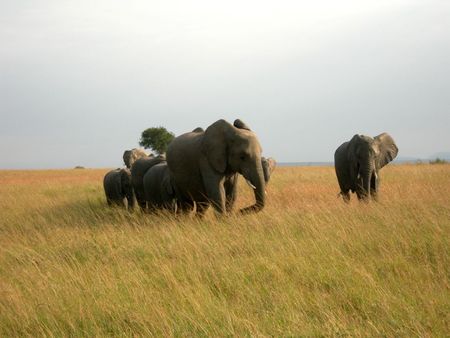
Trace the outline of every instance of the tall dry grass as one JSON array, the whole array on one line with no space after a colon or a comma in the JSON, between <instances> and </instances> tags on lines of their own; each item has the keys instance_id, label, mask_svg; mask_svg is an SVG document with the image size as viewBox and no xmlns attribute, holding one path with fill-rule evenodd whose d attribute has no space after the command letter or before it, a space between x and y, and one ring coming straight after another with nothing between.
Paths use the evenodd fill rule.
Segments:
<instances>
[{"instance_id":1,"label":"tall dry grass","mask_svg":"<svg viewBox=\"0 0 450 338\"><path fill-rule=\"evenodd\" d=\"M268 203L263 212L254 215L216 219L211 211L201 220L187 217L153 216L107 208L101 184L105 170L30 171L0 171L0 336L227 336L231 335L274 336L448 336L450 332L450 257L450 165L400 165L382 169L380 203L359 203L353 199L349 206L337 198L338 188L333 167L277 168L268 187ZM253 203L252 193L247 186L241 184L238 208Z\"/></svg>"}]
</instances>

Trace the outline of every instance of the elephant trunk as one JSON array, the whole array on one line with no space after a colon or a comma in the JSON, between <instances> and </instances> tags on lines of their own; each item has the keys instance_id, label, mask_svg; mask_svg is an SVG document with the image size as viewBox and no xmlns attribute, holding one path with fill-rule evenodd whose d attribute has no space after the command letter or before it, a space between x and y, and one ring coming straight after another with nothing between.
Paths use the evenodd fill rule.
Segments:
<instances>
[{"instance_id":1,"label":"elephant trunk","mask_svg":"<svg viewBox=\"0 0 450 338\"><path fill-rule=\"evenodd\" d=\"M256 166L255 170L253 170L248 174L244 174L244 176L251 184L253 186L255 198L255 204L251 206L241 209L241 213L245 213L258 212L264 208L265 204L265 178L262 166L259 160L259 162Z\"/></svg>"},{"instance_id":2,"label":"elephant trunk","mask_svg":"<svg viewBox=\"0 0 450 338\"><path fill-rule=\"evenodd\" d=\"M379 181L378 175L376 170L374 170L372 178L371 187L371 198L376 201L378 200L378 191Z\"/></svg>"},{"instance_id":3,"label":"elephant trunk","mask_svg":"<svg viewBox=\"0 0 450 338\"><path fill-rule=\"evenodd\" d=\"M371 181L372 175L374 171L373 165L368 161L367 163L362 166L360 171L360 175L362 179L362 185L361 189L360 196L361 199L365 199L370 198L371 188Z\"/></svg>"}]
</instances>

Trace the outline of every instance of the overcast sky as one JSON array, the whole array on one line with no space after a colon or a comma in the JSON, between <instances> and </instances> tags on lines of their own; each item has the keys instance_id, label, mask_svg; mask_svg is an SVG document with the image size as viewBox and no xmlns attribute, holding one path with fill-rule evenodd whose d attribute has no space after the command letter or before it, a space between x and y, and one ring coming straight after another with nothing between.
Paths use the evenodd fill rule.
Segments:
<instances>
[{"instance_id":1,"label":"overcast sky","mask_svg":"<svg viewBox=\"0 0 450 338\"><path fill-rule=\"evenodd\" d=\"M357 133L375 135L387 131L394 137L400 150L399 156L427 157L441 151L450 151L450 0L420 0L212 1L124 1L0 0L0 168L69 168L78 165L90 167L116 167L121 165L123 150L137 146L141 131L149 127L163 126L178 135L199 126L206 127L221 117L231 122L237 117L243 120L258 134L265 155L275 157L279 162L306 161L332 161L335 148Z\"/></svg>"}]
</instances>

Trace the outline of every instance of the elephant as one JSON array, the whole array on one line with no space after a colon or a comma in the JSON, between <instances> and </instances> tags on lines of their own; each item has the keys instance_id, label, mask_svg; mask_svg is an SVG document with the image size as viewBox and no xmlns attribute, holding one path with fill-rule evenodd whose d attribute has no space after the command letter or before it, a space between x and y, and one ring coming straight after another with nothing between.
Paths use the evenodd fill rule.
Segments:
<instances>
[{"instance_id":1,"label":"elephant","mask_svg":"<svg viewBox=\"0 0 450 338\"><path fill-rule=\"evenodd\" d=\"M131 180L134 191L138 205L143 209L147 208L146 207L146 203L145 192L143 183L143 179L146 172L153 166L165 161L165 157L162 155L155 157L143 157L136 160L133 164L131 168Z\"/></svg>"},{"instance_id":2,"label":"elephant","mask_svg":"<svg viewBox=\"0 0 450 338\"><path fill-rule=\"evenodd\" d=\"M155 165L148 169L143 178L143 183L148 210L151 212L160 209L176 212L176 208L175 191L172 179L166 162L164 161Z\"/></svg>"},{"instance_id":3,"label":"elephant","mask_svg":"<svg viewBox=\"0 0 450 338\"><path fill-rule=\"evenodd\" d=\"M129 170L132 166L135 161L140 158L149 157L147 156L153 157L152 153L149 155L144 151L140 149L135 148L130 150L125 150L123 154L123 159L124 163Z\"/></svg>"},{"instance_id":4,"label":"elephant","mask_svg":"<svg viewBox=\"0 0 450 338\"><path fill-rule=\"evenodd\" d=\"M227 206L233 195L233 190L235 186L233 178L238 173L242 175L254 189L255 204L241 210L241 213L257 212L263 209L265 204L265 185L264 174L261 162L261 146L255 133L240 120L236 120L233 125L221 118L212 124L204 131L199 130L183 134L173 139L169 145L166 154L168 167L174 183L178 204L182 210L190 210L195 202L197 209L197 214L202 216L211 203L218 214L227 214Z\"/></svg>"},{"instance_id":5,"label":"elephant","mask_svg":"<svg viewBox=\"0 0 450 338\"><path fill-rule=\"evenodd\" d=\"M133 209L135 203L134 198L133 190L131 182L131 174L129 170L125 168L119 168L114 170L109 171L104 177L103 184L106 197L108 205L116 205L123 206L129 209Z\"/></svg>"},{"instance_id":6,"label":"elephant","mask_svg":"<svg viewBox=\"0 0 450 338\"><path fill-rule=\"evenodd\" d=\"M345 202L349 202L350 198L350 192L356 192L358 199L366 201L370 198L377 200L377 196L379 187L379 170L394 159L398 153L398 149L392 137L386 132L372 138L368 136L355 134L351 140L344 143L337 148L334 155L335 163L335 170L340 188L340 192Z\"/></svg>"},{"instance_id":7,"label":"elephant","mask_svg":"<svg viewBox=\"0 0 450 338\"><path fill-rule=\"evenodd\" d=\"M266 184L268 183L272 174L275 169L276 165L276 161L274 158L270 157L268 158L262 157L261 162L262 160L262 164L264 175L264 177Z\"/></svg>"}]
</instances>

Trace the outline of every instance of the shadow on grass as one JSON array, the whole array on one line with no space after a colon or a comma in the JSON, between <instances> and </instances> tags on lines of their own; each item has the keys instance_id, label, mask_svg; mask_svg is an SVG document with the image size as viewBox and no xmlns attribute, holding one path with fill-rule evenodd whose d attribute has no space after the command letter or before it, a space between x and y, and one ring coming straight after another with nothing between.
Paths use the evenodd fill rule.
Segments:
<instances>
[{"instance_id":1,"label":"shadow on grass","mask_svg":"<svg viewBox=\"0 0 450 338\"><path fill-rule=\"evenodd\" d=\"M25 212L19 221L22 226L26 224L30 225L35 228L39 228L52 226L57 227L78 227L93 228L105 226L114 226L135 225L148 223L148 219L150 215L145 214L139 210L129 211L123 208L116 206L108 206L103 197L88 197L84 198L80 198L69 201L64 201L54 205L48 205Z\"/></svg>"},{"instance_id":2,"label":"shadow on grass","mask_svg":"<svg viewBox=\"0 0 450 338\"><path fill-rule=\"evenodd\" d=\"M182 225L197 219L191 215L183 216L178 216L166 211L160 211L153 213L144 212L138 206L132 210L126 210L125 208L117 206L108 206L103 196L92 197L87 195L86 197L60 203L52 207L47 206L44 208L30 212L29 218L33 223L34 227L50 226L58 227L95 228L99 228L107 226L118 227L149 227L153 227L166 226L171 223L178 223Z\"/></svg>"}]
</instances>

